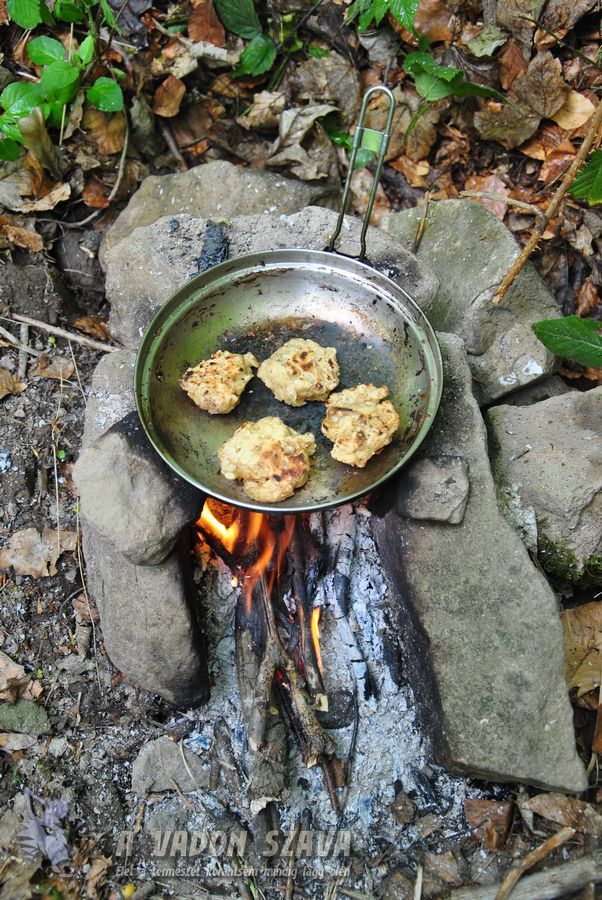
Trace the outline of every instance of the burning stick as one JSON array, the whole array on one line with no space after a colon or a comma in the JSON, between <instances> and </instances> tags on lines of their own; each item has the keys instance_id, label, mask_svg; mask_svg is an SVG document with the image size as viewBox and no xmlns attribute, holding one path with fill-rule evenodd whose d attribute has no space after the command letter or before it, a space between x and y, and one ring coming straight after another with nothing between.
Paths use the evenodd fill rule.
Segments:
<instances>
[{"instance_id":1,"label":"burning stick","mask_svg":"<svg viewBox=\"0 0 602 900\"><path fill-rule=\"evenodd\" d=\"M320 616L320 607L312 608L306 587L306 579L307 559L304 551L302 523L298 523L294 531L291 544L293 563L293 589L300 629L302 659L303 663L303 673L312 702L312 706L317 710L328 711L328 697L323 684L321 660L319 646L319 633L318 628Z\"/></svg>"}]
</instances>

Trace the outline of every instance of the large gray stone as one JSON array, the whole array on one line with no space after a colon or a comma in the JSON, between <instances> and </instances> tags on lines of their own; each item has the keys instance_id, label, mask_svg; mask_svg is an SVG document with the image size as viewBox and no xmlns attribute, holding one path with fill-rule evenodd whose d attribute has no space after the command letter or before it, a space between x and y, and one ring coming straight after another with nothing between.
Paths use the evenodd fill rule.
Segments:
<instances>
[{"instance_id":1,"label":"large gray stone","mask_svg":"<svg viewBox=\"0 0 602 900\"><path fill-rule=\"evenodd\" d=\"M470 494L461 524L433 523L401 517L394 509L374 523L378 542L401 599L399 621L392 624L407 638L405 657L412 673L417 699L424 723L433 733L434 744L441 762L452 769L498 780L520 781L550 789L583 791L588 781L576 751L571 708L563 675L563 645L557 600L542 574L534 567L523 544L499 511L487 453L485 426L472 391L471 375L459 337L440 335L445 359L445 387L440 411L421 453L421 457L461 456L469 468Z\"/></svg>"},{"instance_id":2,"label":"large gray stone","mask_svg":"<svg viewBox=\"0 0 602 900\"><path fill-rule=\"evenodd\" d=\"M136 408L134 393L134 370L136 355L133 351L120 350L102 355L94 372L87 401L82 447L85 448L117 422Z\"/></svg>"},{"instance_id":3,"label":"large gray stone","mask_svg":"<svg viewBox=\"0 0 602 900\"><path fill-rule=\"evenodd\" d=\"M139 567L129 562L91 528L84 526L83 532L88 586L100 612L103 639L108 655L114 666L147 690L184 709L208 700L208 681L203 638L194 596L194 589L188 578L188 564L178 548L161 565L153 567Z\"/></svg>"},{"instance_id":4,"label":"large gray stone","mask_svg":"<svg viewBox=\"0 0 602 900\"><path fill-rule=\"evenodd\" d=\"M548 572L566 582L584 582L602 585L602 386L586 392L573 391L527 407L500 406L491 409L486 416L491 435L492 464L501 502L515 521L517 501L525 514L534 511L537 524L537 542L540 561Z\"/></svg>"},{"instance_id":5,"label":"large gray stone","mask_svg":"<svg viewBox=\"0 0 602 900\"><path fill-rule=\"evenodd\" d=\"M198 274L198 258L207 224L205 220L184 215L162 219L146 227L137 229L106 253L107 297L111 304L110 330L114 338L130 349L135 349L156 310L181 286L192 276ZM238 217L225 225L224 231L229 241L231 258L249 252L292 247L323 250L336 225L337 215L333 211L316 207L309 207L289 216L260 215ZM437 291L438 281L429 268L382 231L370 227L367 238L367 255L371 262L403 286L423 309L428 308ZM345 221L340 249L344 253L355 255L359 252L360 221L348 217Z\"/></svg>"},{"instance_id":6,"label":"large gray stone","mask_svg":"<svg viewBox=\"0 0 602 900\"><path fill-rule=\"evenodd\" d=\"M131 562L138 566L159 564L171 553L183 528L194 521L202 506L203 496L169 468L158 455L145 434L136 412L132 412L112 427L82 452L74 468L74 480L79 492L82 518Z\"/></svg>"},{"instance_id":7,"label":"large gray stone","mask_svg":"<svg viewBox=\"0 0 602 900\"><path fill-rule=\"evenodd\" d=\"M337 207L339 191L331 185L295 180L259 169L241 168L223 160L216 160L193 168L185 172L162 176L147 176L109 231L100 252L100 260L104 267L107 252L136 228L148 225L165 216L173 216L185 213L197 217L225 220L234 216L268 212L278 215L292 213L308 205Z\"/></svg>"},{"instance_id":8,"label":"large gray stone","mask_svg":"<svg viewBox=\"0 0 602 900\"><path fill-rule=\"evenodd\" d=\"M430 321L437 329L457 334L464 339L478 399L482 403L489 403L552 372L555 365L554 357L534 335L532 328L534 322L559 315L557 304L532 265L528 263L515 281L502 304L494 306L491 301L502 278L517 256L520 249L513 236L498 218L480 204L467 200L448 200L429 204L425 229L416 255L436 272L440 281L439 292L429 311ZM422 210L412 209L390 215L384 224L385 229L407 247L412 247Z\"/></svg>"}]
</instances>

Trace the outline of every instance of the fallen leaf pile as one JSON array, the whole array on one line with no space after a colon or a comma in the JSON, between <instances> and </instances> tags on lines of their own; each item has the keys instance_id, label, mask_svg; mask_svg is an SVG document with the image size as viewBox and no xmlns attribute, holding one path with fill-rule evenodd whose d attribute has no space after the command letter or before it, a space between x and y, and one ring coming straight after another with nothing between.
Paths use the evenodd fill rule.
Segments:
<instances>
[{"instance_id":1,"label":"fallen leaf pile","mask_svg":"<svg viewBox=\"0 0 602 900\"><path fill-rule=\"evenodd\" d=\"M0 570L5 570L12 567L15 574L29 576L35 579L56 575L57 571L56 564L62 553L75 551L77 543L77 534L73 532L44 529L41 534L34 528L29 528L12 535L7 542L0 550Z\"/></svg>"},{"instance_id":2,"label":"fallen leaf pile","mask_svg":"<svg viewBox=\"0 0 602 900\"><path fill-rule=\"evenodd\" d=\"M0 366L0 400L9 395L19 394L26 389L26 385L13 376L8 370Z\"/></svg>"}]
</instances>

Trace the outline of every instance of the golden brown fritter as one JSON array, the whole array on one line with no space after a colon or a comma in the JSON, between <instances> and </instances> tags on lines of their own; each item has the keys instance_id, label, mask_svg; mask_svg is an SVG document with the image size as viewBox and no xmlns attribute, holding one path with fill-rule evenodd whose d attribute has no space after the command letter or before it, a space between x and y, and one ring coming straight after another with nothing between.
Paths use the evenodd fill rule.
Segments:
<instances>
[{"instance_id":1,"label":"golden brown fritter","mask_svg":"<svg viewBox=\"0 0 602 900\"><path fill-rule=\"evenodd\" d=\"M363 468L370 458L390 443L400 423L400 418L390 401L384 399L388 394L388 388L362 384L331 395L326 403L327 413L322 425L322 433L335 444L330 452L334 459L347 464Z\"/></svg>"},{"instance_id":2,"label":"golden brown fritter","mask_svg":"<svg viewBox=\"0 0 602 900\"><path fill-rule=\"evenodd\" d=\"M259 366L257 375L273 393L276 399L295 407L303 406L308 401L326 399L339 383L339 366L337 361L335 348L321 346L312 340L295 338L288 341Z\"/></svg>"},{"instance_id":3,"label":"golden brown fritter","mask_svg":"<svg viewBox=\"0 0 602 900\"><path fill-rule=\"evenodd\" d=\"M187 370L180 380L181 387L198 407L212 414L223 414L231 412L237 404L246 386L253 376L253 368L259 367L259 362L253 354L247 353L243 355L220 350L213 353L210 359L201 361L194 367Z\"/></svg>"},{"instance_id":4,"label":"golden brown fritter","mask_svg":"<svg viewBox=\"0 0 602 900\"><path fill-rule=\"evenodd\" d=\"M309 476L310 458L317 448L312 434L300 434L276 417L266 417L254 422L244 422L218 452L221 465L221 473L229 480L243 480L243 490L253 499L262 502L278 502L292 496L295 490L305 484Z\"/></svg>"}]
</instances>

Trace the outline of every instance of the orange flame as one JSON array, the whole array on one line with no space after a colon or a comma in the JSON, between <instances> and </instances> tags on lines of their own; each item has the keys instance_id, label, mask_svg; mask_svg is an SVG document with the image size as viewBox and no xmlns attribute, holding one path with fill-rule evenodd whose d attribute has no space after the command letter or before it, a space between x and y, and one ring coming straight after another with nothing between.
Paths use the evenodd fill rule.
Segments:
<instances>
[{"instance_id":1,"label":"orange flame","mask_svg":"<svg viewBox=\"0 0 602 900\"><path fill-rule=\"evenodd\" d=\"M314 607L312 611L310 623L310 628L315 657L320 674L323 674L323 668L320 645L320 638L319 625L321 617L321 607Z\"/></svg>"},{"instance_id":2,"label":"orange flame","mask_svg":"<svg viewBox=\"0 0 602 900\"><path fill-rule=\"evenodd\" d=\"M294 516L284 516L284 528L280 530L269 515L232 508L227 508L227 516L232 519L227 526L219 517L222 512L226 513L226 508L220 509L220 505L208 499L204 504L202 512L197 524L201 530L212 535L229 553L235 556L240 563L241 569L247 566L242 584L243 593L246 599L247 611L251 609L251 600L253 589L261 577L266 577L268 593L272 590L275 579L280 572L283 560L292 538L294 526ZM247 560L253 554L254 560L249 564Z\"/></svg>"}]
</instances>

